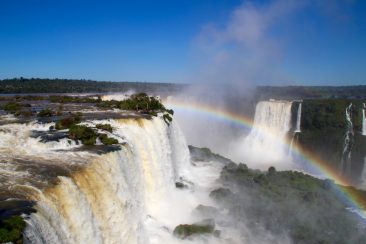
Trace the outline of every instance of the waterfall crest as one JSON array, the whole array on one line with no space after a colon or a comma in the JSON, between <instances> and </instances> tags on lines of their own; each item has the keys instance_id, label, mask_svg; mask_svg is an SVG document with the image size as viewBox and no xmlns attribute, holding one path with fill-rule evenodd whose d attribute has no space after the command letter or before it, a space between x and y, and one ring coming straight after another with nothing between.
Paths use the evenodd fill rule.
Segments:
<instances>
[{"instance_id":1,"label":"waterfall crest","mask_svg":"<svg viewBox=\"0 0 366 244\"><path fill-rule=\"evenodd\" d=\"M177 127L173 124L169 127L160 119L148 120L144 119L132 120L111 120L112 127L116 128L114 134L124 139L125 143L121 150L97 157L86 167L68 177L58 177L60 181L57 185L39 193L36 197L37 203L36 208L37 212L31 215L26 233L27 238L30 243L37 243L37 239L47 243L154 243L149 239L157 229L148 222L160 221L162 225L167 221L164 211L163 200L168 199L174 190L175 181L179 176L179 170L189 166L189 153L183 137L179 133Z\"/></svg>"}]
</instances>

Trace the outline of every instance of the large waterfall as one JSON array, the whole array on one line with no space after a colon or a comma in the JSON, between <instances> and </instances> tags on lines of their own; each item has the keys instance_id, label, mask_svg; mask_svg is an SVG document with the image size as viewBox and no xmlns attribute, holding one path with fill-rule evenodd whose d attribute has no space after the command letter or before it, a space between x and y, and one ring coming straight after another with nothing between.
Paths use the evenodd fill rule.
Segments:
<instances>
[{"instance_id":1,"label":"large waterfall","mask_svg":"<svg viewBox=\"0 0 366 244\"><path fill-rule=\"evenodd\" d=\"M30 136L34 130L46 132L51 124L15 124L0 126L1 138L0 145L1 157L0 176L4 175L12 188L12 192L22 192L23 196L36 202L36 211L26 220L25 243L179 243L183 241L171 235L173 230L179 224L192 223L203 220L192 213L199 204L214 206L214 204L207 194L215 187L215 181L219 176L222 165L210 164L199 167L191 165L188 148L184 138L175 122L168 125L160 118L149 119L130 119L90 121L86 123L110 123L115 129L111 136L119 140L122 146L120 150L100 155L91 152L75 150L81 147L64 139L57 142L41 143L39 139ZM206 236L187 242L192 243L220 243L219 238ZM190 188L185 190L177 189L174 184L178 181L189 182ZM47 170L56 166L58 174L53 178L47 175L53 172ZM225 237L225 227L221 227L223 237ZM24 159L27 163L21 166Z\"/></svg>"},{"instance_id":2,"label":"large waterfall","mask_svg":"<svg viewBox=\"0 0 366 244\"><path fill-rule=\"evenodd\" d=\"M291 112L292 102L286 101L281 101L272 100L268 101L262 101L258 103L256 107L253 127L249 135L245 138L244 149L252 161L260 163L275 162L287 158L288 152L287 134L291 128Z\"/></svg>"}]
</instances>

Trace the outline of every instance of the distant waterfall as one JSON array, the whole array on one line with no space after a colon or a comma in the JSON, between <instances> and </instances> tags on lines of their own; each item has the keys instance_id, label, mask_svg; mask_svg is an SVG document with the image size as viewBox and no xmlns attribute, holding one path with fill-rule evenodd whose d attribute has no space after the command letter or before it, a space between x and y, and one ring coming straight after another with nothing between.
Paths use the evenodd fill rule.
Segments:
<instances>
[{"instance_id":1,"label":"distant waterfall","mask_svg":"<svg viewBox=\"0 0 366 244\"><path fill-rule=\"evenodd\" d=\"M302 107L302 103L299 103L297 111L296 121L296 125L293 134L290 144L289 149L289 154L293 153L292 152L293 145L297 143L299 136L298 134L301 132L301 119Z\"/></svg>"},{"instance_id":2,"label":"distant waterfall","mask_svg":"<svg viewBox=\"0 0 366 244\"><path fill-rule=\"evenodd\" d=\"M294 133L302 132L301 131L301 119L302 107L302 103L299 103L298 110L297 109L297 114L296 129L295 127Z\"/></svg>"},{"instance_id":3,"label":"distant waterfall","mask_svg":"<svg viewBox=\"0 0 366 244\"><path fill-rule=\"evenodd\" d=\"M342 174L346 174L349 173L351 160L351 155L353 143L354 136L354 132L352 120L352 106L353 108L352 102L346 109L345 114L346 118L347 128L344 139L341 162L341 170Z\"/></svg>"},{"instance_id":4,"label":"distant waterfall","mask_svg":"<svg viewBox=\"0 0 366 244\"><path fill-rule=\"evenodd\" d=\"M363 103L362 114L362 135L366 136L366 128L365 113L366 107L365 103Z\"/></svg>"},{"instance_id":5,"label":"distant waterfall","mask_svg":"<svg viewBox=\"0 0 366 244\"><path fill-rule=\"evenodd\" d=\"M245 140L245 149L248 154L253 157L254 161L273 162L277 160L281 160L287 157L288 147L286 142L287 140L287 134L291 128L291 112L292 102L286 101L281 101L272 100L268 101L262 101L257 104L255 112L254 123L252 130Z\"/></svg>"},{"instance_id":6,"label":"distant waterfall","mask_svg":"<svg viewBox=\"0 0 366 244\"><path fill-rule=\"evenodd\" d=\"M362 168L361 179L360 186L364 189L366 189L366 155L364 158L363 170Z\"/></svg>"}]
</instances>

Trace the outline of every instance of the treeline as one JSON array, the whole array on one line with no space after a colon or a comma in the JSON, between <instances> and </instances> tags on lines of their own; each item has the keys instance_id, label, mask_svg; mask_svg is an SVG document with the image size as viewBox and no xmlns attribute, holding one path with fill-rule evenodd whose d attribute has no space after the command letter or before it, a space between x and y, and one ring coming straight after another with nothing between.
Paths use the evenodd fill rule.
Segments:
<instances>
[{"instance_id":1,"label":"treeline","mask_svg":"<svg viewBox=\"0 0 366 244\"><path fill-rule=\"evenodd\" d=\"M58 79L24 78L20 78L6 79L0 80L0 93L6 94L23 93L94 93L117 92L123 92L131 90L141 92L152 93L173 92L177 92L184 88L186 85L181 84L165 83L139 82L120 82L98 81L87 80L65 79Z\"/></svg>"},{"instance_id":2,"label":"treeline","mask_svg":"<svg viewBox=\"0 0 366 244\"><path fill-rule=\"evenodd\" d=\"M255 97L259 100L263 100L272 98L275 99L288 99L292 100L297 99L366 99L366 85L360 85L356 86L259 86L256 91L256 95Z\"/></svg>"}]
</instances>

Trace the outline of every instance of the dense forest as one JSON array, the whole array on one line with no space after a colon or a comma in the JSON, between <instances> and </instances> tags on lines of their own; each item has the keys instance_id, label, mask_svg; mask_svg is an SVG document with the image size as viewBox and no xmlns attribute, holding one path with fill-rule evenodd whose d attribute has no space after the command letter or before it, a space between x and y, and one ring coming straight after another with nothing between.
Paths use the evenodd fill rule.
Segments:
<instances>
[{"instance_id":1,"label":"dense forest","mask_svg":"<svg viewBox=\"0 0 366 244\"><path fill-rule=\"evenodd\" d=\"M366 85L359 85L357 86L259 86L256 92L256 96L255 96L257 100L264 100L272 98L275 99L284 99L288 100L301 99L366 99Z\"/></svg>"},{"instance_id":2,"label":"dense forest","mask_svg":"<svg viewBox=\"0 0 366 244\"><path fill-rule=\"evenodd\" d=\"M10 94L17 93L94 93L117 92L123 92L131 90L142 92L147 92L151 93L160 92L174 92L182 89L187 85L169 83L135 82L119 82L97 81L87 80L65 79L56 79L24 78L17 78L0 80L0 93Z\"/></svg>"}]
</instances>

